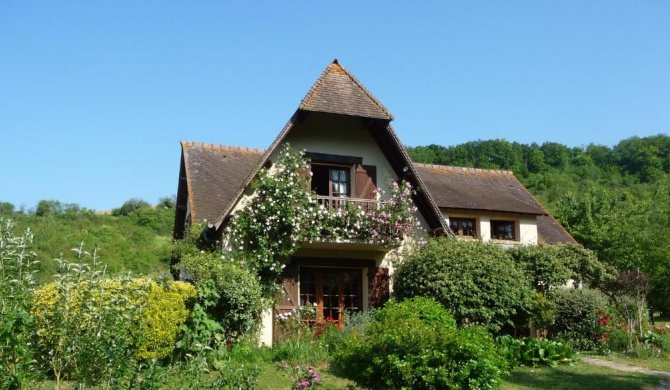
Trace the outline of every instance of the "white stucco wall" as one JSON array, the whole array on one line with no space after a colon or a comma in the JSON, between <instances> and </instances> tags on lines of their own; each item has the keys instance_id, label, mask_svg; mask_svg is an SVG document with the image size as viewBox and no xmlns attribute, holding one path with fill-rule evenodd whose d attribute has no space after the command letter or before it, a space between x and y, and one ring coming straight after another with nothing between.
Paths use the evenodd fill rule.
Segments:
<instances>
[{"instance_id":1,"label":"white stucco wall","mask_svg":"<svg viewBox=\"0 0 670 390\"><path fill-rule=\"evenodd\" d=\"M299 150L303 149L309 152L332 154L347 156L362 157L364 165L376 166L377 186L389 194L388 180L397 180L395 173L360 118L343 116L312 114L306 117L304 122L294 126L285 139L294 149ZM272 162L276 160L277 152L282 148L278 148L271 157ZM352 191L355 183L352 179Z\"/></svg>"},{"instance_id":2,"label":"white stucco wall","mask_svg":"<svg viewBox=\"0 0 670 390\"><path fill-rule=\"evenodd\" d=\"M474 218L477 222L477 230L478 238L485 242L493 241L494 242L509 243L511 241L491 240L491 220L515 221L515 233L517 237L516 243L527 245L536 245L538 241L537 222L535 217L523 215L501 214L488 214L459 211L452 211L445 209L441 209L442 215L449 227L449 218Z\"/></svg>"}]
</instances>

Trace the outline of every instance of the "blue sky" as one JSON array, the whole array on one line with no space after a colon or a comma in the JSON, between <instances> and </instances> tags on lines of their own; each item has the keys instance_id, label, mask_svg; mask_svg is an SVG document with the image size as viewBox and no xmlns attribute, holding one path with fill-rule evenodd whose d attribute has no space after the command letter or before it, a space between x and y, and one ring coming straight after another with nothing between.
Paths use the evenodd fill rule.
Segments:
<instances>
[{"instance_id":1,"label":"blue sky","mask_svg":"<svg viewBox=\"0 0 670 390\"><path fill-rule=\"evenodd\" d=\"M176 192L181 140L266 148L287 121L318 75L336 57L395 115L394 127L405 145L454 145L480 139L503 139L525 143L555 141L574 147L593 143L612 146L624 138L670 133L670 1L421 1L264 2L218 1L178 2L153 1L2 1L0 7L0 200L31 208L44 198L101 210L118 207L130 198L141 198L153 203Z\"/></svg>"}]
</instances>

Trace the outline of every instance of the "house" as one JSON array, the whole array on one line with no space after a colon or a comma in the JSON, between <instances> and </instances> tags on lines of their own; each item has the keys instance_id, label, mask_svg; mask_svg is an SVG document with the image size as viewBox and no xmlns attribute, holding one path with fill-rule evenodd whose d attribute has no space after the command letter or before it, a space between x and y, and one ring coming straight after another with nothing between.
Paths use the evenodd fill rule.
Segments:
<instances>
[{"instance_id":1,"label":"house","mask_svg":"<svg viewBox=\"0 0 670 390\"><path fill-rule=\"evenodd\" d=\"M269 148L264 150L188 142L182 142L182 149L174 237L180 239L188 225L196 221L207 221L207 235L213 240L221 238L224 227L253 194L249 186L260 170L277 162L280 147L288 142L295 150L304 150L311 161L311 189L317 193L320 206L340 208L343 203L366 209L373 208L385 200L381 193L391 193L393 182L404 181L419 189L412 197L415 208L414 215L424 236L451 235L496 241L506 245L566 242L575 242L510 172L413 164L391 126L393 116L353 75L335 60L323 72ZM263 318L263 343L272 344L272 317L305 304L317 304L317 318L331 316L337 321L345 310L361 311L384 302L389 293L389 281L394 259L408 239L388 245L362 240L325 239L302 243L299 250L288 259L282 275L284 293L279 304Z\"/></svg>"}]
</instances>

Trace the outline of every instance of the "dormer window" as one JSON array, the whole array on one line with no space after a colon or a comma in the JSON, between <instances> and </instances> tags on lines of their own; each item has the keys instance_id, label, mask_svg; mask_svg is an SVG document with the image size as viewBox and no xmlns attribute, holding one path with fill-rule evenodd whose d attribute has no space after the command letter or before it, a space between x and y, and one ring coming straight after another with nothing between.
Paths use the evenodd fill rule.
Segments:
<instances>
[{"instance_id":1,"label":"dormer window","mask_svg":"<svg viewBox=\"0 0 670 390\"><path fill-rule=\"evenodd\" d=\"M517 240L516 236L515 221L505 221L491 220L491 238L501 240Z\"/></svg>"}]
</instances>

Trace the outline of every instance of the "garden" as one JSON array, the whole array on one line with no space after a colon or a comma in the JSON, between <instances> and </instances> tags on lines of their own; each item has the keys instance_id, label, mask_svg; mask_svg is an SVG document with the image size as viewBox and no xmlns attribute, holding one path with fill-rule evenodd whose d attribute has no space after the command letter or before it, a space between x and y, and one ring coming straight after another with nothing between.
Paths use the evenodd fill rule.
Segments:
<instances>
[{"instance_id":1,"label":"garden","mask_svg":"<svg viewBox=\"0 0 670 390\"><path fill-rule=\"evenodd\" d=\"M263 171L254 185L258 195L228 224L223 251L201 235L199 226L173 248L187 281L174 281L169 274L148 276L109 272L98 249L81 244L57 259L57 274L46 282L36 277L39 270L31 230L18 230L11 219L0 219L0 389L180 389L185 388L208 389L354 389L478 389L589 388L640 389L660 383L661 378L637 373L620 372L579 362L582 355L670 372L670 324L654 321L645 301L647 279L643 272L622 272L599 260L593 251L574 245L544 245L507 249L481 242L436 238L404 250L402 262L395 264L392 298L378 309L347 313L344 323L326 317L318 321L314 306L306 306L273 318L282 336L272 347L258 346L260 314L275 304L283 263L303 242L322 238L359 239L386 245L413 233L411 190L404 182L391 187L390 202L370 217L356 210L320 210L304 189L303 157L286 149L272 173Z\"/></svg>"}]
</instances>

